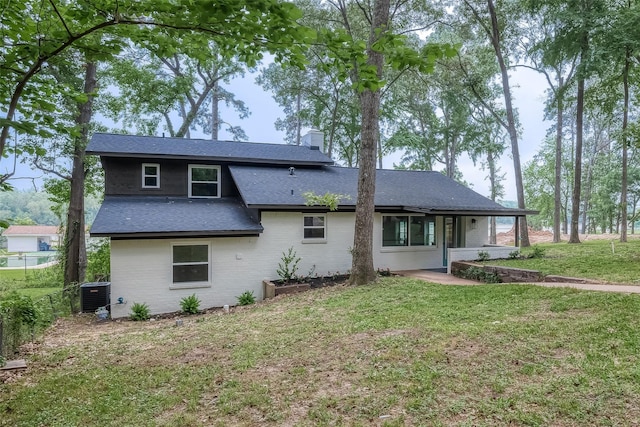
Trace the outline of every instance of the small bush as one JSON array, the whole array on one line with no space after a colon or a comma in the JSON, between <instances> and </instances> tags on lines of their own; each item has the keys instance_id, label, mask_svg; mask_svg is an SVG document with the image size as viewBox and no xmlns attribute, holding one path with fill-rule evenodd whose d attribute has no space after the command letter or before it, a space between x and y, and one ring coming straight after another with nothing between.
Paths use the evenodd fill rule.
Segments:
<instances>
[{"instance_id":1,"label":"small bush","mask_svg":"<svg viewBox=\"0 0 640 427\"><path fill-rule=\"evenodd\" d=\"M5 296L0 302L0 316L4 325L4 330L5 334L4 339L5 343L4 354L9 355L16 351L18 347L34 336L35 332L35 327L38 320L38 311L32 299L13 290Z\"/></svg>"},{"instance_id":2,"label":"small bush","mask_svg":"<svg viewBox=\"0 0 640 427\"><path fill-rule=\"evenodd\" d=\"M477 260L481 262L488 261L491 257L488 251L479 251L477 256Z\"/></svg>"},{"instance_id":3,"label":"small bush","mask_svg":"<svg viewBox=\"0 0 640 427\"><path fill-rule=\"evenodd\" d=\"M149 307L144 303L134 303L131 308L132 312L130 316L131 320L136 321L142 321L150 319Z\"/></svg>"},{"instance_id":4,"label":"small bush","mask_svg":"<svg viewBox=\"0 0 640 427\"><path fill-rule=\"evenodd\" d=\"M0 312L9 318L14 322L31 327L34 327L37 321L38 317L36 308L32 299L28 296L20 294L16 291L12 291L4 298L0 302Z\"/></svg>"},{"instance_id":5,"label":"small bush","mask_svg":"<svg viewBox=\"0 0 640 427\"><path fill-rule=\"evenodd\" d=\"M254 304L256 301L253 291L246 291L237 297L238 305L242 306Z\"/></svg>"},{"instance_id":6,"label":"small bush","mask_svg":"<svg viewBox=\"0 0 640 427\"><path fill-rule=\"evenodd\" d=\"M508 254L508 259L519 259L521 256L520 252L516 250L517 251L513 251Z\"/></svg>"},{"instance_id":7,"label":"small bush","mask_svg":"<svg viewBox=\"0 0 640 427\"><path fill-rule=\"evenodd\" d=\"M463 270L458 273L458 276L462 278L479 281L486 283L501 283L502 281L499 275L495 273L490 273L479 267L470 267L470 268Z\"/></svg>"},{"instance_id":8,"label":"small bush","mask_svg":"<svg viewBox=\"0 0 640 427\"><path fill-rule=\"evenodd\" d=\"M532 246L531 251L529 255L529 258L543 258L546 250L539 246L536 245Z\"/></svg>"},{"instance_id":9,"label":"small bush","mask_svg":"<svg viewBox=\"0 0 640 427\"><path fill-rule=\"evenodd\" d=\"M298 265L301 260L297 255L293 247L290 247L287 252L282 253L281 261L278 265L277 272L278 276L285 282L289 282L293 280L296 276L298 268Z\"/></svg>"},{"instance_id":10,"label":"small bush","mask_svg":"<svg viewBox=\"0 0 640 427\"><path fill-rule=\"evenodd\" d=\"M180 302L181 308L184 313L191 314L196 314L199 312L199 308L201 301L197 298L195 294L183 298Z\"/></svg>"},{"instance_id":11,"label":"small bush","mask_svg":"<svg viewBox=\"0 0 640 427\"><path fill-rule=\"evenodd\" d=\"M377 271L377 275L381 277L391 277L392 275L392 274L389 268L385 269L382 269L378 268Z\"/></svg>"}]
</instances>

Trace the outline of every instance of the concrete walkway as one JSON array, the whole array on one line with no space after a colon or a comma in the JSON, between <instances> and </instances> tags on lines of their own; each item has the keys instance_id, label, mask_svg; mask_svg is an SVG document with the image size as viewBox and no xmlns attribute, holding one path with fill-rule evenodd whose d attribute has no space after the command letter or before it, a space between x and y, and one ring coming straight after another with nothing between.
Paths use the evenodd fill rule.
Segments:
<instances>
[{"instance_id":1,"label":"concrete walkway","mask_svg":"<svg viewBox=\"0 0 640 427\"><path fill-rule=\"evenodd\" d=\"M640 286L628 285L606 284L586 284L576 283L554 282L536 282L534 283L517 283L522 284L550 287L566 287L584 290L640 294ZM466 279L459 278L449 274L425 270L406 270L402 271L393 272L402 276L416 278L433 283L448 285L484 285L482 283Z\"/></svg>"}]
</instances>

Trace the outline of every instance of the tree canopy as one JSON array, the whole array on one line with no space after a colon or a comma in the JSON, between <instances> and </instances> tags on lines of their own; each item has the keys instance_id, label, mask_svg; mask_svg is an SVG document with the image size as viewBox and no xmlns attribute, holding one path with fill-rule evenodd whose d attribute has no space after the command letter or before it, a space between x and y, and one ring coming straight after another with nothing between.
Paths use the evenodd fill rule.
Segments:
<instances>
[{"instance_id":1,"label":"tree canopy","mask_svg":"<svg viewBox=\"0 0 640 427\"><path fill-rule=\"evenodd\" d=\"M187 49L195 57L206 49L210 40L214 40L223 55L236 58L252 66L263 57L265 51L272 52L277 60L301 64L305 61L302 47L313 32L295 22L302 15L294 5L276 0L232 1L221 3L205 0L158 0L154 1L122 0L69 1L53 0L44 2L28 0L19 2L5 0L2 4L3 54L0 60L0 103L4 106L0 124L0 158L5 154L6 143L12 129L20 133L45 137L66 130L56 117L56 104L60 97L69 93L80 98L85 96L41 73L50 63L66 61L62 54L72 48L82 51L92 60L103 60L115 56L131 43L155 48L169 54L179 49Z\"/></svg>"}]
</instances>

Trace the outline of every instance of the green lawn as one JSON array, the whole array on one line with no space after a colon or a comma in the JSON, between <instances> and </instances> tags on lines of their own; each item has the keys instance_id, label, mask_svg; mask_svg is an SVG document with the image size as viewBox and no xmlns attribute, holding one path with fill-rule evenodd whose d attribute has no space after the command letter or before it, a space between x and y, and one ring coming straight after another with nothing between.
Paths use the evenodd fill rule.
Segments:
<instances>
[{"instance_id":1,"label":"green lawn","mask_svg":"<svg viewBox=\"0 0 640 427\"><path fill-rule=\"evenodd\" d=\"M25 288L19 289L19 293L31 297L34 301L44 297L51 294L57 293L61 291L61 287L45 287L43 288Z\"/></svg>"},{"instance_id":2,"label":"green lawn","mask_svg":"<svg viewBox=\"0 0 640 427\"><path fill-rule=\"evenodd\" d=\"M0 269L0 281L17 280L24 280L28 273L23 269Z\"/></svg>"},{"instance_id":3,"label":"green lawn","mask_svg":"<svg viewBox=\"0 0 640 427\"><path fill-rule=\"evenodd\" d=\"M640 417L640 296L521 285L441 286L404 278L386 278L371 286L329 288L277 299L224 315L218 312L186 318L179 328L171 318L148 322L121 322L91 323L87 316L63 321L50 330L42 344L32 347L27 357L30 369L12 378L0 377L0 426L35 426L101 425L105 426L352 425L360 426L449 425L476 426L515 425L562 426L597 425L634 425Z\"/></svg>"},{"instance_id":4,"label":"green lawn","mask_svg":"<svg viewBox=\"0 0 640 427\"><path fill-rule=\"evenodd\" d=\"M547 275L556 275L589 278L614 283L640 284L640 239L634 239L626 243L608 240L587 240L580 244L569 244L565 242L556 244L546 243L534 245L544 249L544 257L533 259L511 260L491 260L486 264L500 265L538 270ZM527 254L532 250L525 248L522 253Z\"/></svg>"},{"instance_id":5,"label":"green lawn","mask_svg":"<svg viewBox=\"0 0 640 427\"><path fill-rule=\"evenodd\" d=\"M38 298L60 290L62 286L61 280L57 279L55 267L49 267L38 269L28 269L25 273L25 269L0 269L0 299L6 292L16 291L34 298Z\"/></svg>"}]
</instances>

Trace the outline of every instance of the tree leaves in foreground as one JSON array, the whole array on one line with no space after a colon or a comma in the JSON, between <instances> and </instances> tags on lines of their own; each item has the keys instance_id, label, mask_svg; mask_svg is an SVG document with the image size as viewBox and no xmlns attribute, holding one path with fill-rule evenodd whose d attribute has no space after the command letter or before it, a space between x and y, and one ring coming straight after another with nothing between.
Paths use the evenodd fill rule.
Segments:
<instances>
[{"instance_id":1,"label":"tree leaves in foreground","mask_svg":"<svg viewBox=\"0 0 640 427\"><path fill-rule=\"evenodd\" d=\"M70 87L59 85L55 80L39 73L71 47L90 53L92 61L97 61L112 58L131 42L143 43L154 39L153 35L164 35L166 42L162 47L165 53L174 53L181 43L190 46L192 51L206 48L209 41L213 39L223 55L238 58L242 62L253 65L262 58L265 51L273 52L276 60L300 64L305 61L302 46L314 32L295 23L302 14L293 4L272 0L257 0L248 3L242 0L232 0L221 4L208 0L157 0L153 1L123 0L102 0L71 2L53 0L46 2L27 0L19 2L4 0L0 6L3 29L3 54L0 60L0 103L3 107L3 115L0 119L0 159L4 156L11 129L24 134L47 137L57 132L65 132L64 124L56 120L55 110L59 97L68 94L82 96ZM0 178L0 182L7 181L5 176Z\"/></svg>"}]
</instances>

